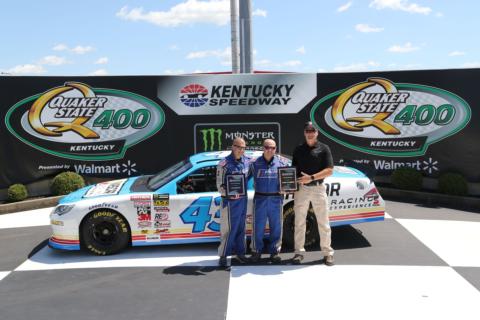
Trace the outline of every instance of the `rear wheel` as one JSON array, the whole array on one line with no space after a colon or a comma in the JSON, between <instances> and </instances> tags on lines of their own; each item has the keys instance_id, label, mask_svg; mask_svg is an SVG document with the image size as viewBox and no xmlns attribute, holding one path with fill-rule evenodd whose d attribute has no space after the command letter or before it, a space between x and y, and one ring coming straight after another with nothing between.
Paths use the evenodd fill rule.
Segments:
<instances>
[{"instance_id":1,"label":"rear wheel","mask_svg":"<svg viewBox=\"0 0 480 320\"><path fill-rule=\"evenodd\" d=\"M128 246L130 239L130 235L128 223L124 217L117 212L106 210L101 210L93 212L87 216L82 224L80 232L81 232L83 246L89 251L97 255L110 255L121 251Z\"/></svg>"},{"instance_id":2,"label":"rear wheel","mask_svg":"<svg viewBox=\"0 0 480 320\"><path fill-rule=\"evenodd\" d=\"M293 249L294 247L294 241L295 219L295 213L293 204L285 206L283 213L283 230L282 247ZM308 211L306 224L305 243L305 247L310 247L315 245L319 243L319 239L318 228L316 218L312 207L310 206Z\"/></svg>"}]
</instances>

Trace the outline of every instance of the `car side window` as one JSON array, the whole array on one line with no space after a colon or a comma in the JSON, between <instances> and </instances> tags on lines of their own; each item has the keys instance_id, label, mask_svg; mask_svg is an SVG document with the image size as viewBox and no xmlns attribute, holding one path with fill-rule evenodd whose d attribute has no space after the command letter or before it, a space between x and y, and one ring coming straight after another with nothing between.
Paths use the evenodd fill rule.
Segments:
<instances>
[{"instance_id":1,"label":"car side window","mask_svg":"<svg viewBox=\"0 0 480 320\"><path fill-rule=\"evenodd\" d=\"M216 182L216 166L208 166L196 170L181 180L177 182L177 194L195 193L208 192L213 192L217 191Z\"/></svg>"}]
</instances>

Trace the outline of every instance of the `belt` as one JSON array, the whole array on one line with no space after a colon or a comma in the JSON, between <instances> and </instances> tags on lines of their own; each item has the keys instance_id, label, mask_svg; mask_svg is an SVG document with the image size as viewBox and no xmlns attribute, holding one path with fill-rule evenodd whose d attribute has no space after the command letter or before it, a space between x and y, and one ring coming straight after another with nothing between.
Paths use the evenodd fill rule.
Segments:
<instances>
[{"instance_id":1,"label":"belt","mask_svg":"<svg viewBox=\"0 0 480 320\"><path fill-rule=\"evenodd\" d=\"M259 192L255 192L255 197L256 195L265 196L281 196L281 194L277 192L278 193L267 193Z\"/></svg>"},{"instance_id":2,"label":"belt","mask_svg":"<svg viewBox=\"0 0 480 320\"><path fill-rule=\"evenodd\" d=\"M319 186L323 184L323 182L317 181L313 181L306 184L303 185L305 186Z\"/></svg>"}]
</instances>

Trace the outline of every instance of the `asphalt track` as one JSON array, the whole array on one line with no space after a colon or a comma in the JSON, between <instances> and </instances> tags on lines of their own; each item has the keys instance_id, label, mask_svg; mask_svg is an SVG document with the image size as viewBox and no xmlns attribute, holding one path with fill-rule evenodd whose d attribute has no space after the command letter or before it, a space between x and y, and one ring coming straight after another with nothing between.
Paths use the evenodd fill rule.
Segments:
<instances>
[{"instance_id":1,"label":"asphalt track","mask_svg":"<svg viewBox=\"0 0 480 320\"><path fill-rule=\"evenodd\" d=\"M260 265L240 266L233 261L230 270L217 268L216 244L186 245L133 248L115 256L99 257L82 252L59 252L45 246L50 233L47 209L4 215L0 215L0 319L72 319L174 319L305 319L331 317L346 319L478 319L478 305L480 301L480 214L442 208L437 208L387 201L388 217L385 221L333 228L333 246L335 250L336 265L332 267L323 266L321 254L315 250L308 252L304 265L296 266L290 264L292 253L281 253L285 261L280 265L269 265L267 259L263 259Z\"/></svg>"}]
</instances>

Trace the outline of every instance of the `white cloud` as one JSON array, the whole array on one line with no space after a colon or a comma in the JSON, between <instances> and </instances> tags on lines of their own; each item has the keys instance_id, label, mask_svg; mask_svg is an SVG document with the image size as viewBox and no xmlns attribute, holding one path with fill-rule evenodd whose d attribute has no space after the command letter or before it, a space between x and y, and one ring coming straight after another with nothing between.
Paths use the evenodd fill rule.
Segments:
<instances>
[{"instance_id":1,"label":"white cloud","mask_svg":"<svg viewBox=\"0 0 480 320\"><path fill-rule=\"evenodd\" d=\"M193 73L210 73L213 71L209 70L205 70L197 69L192 72Z\"/></svg>"},{"instance_id":2,"label":"white cloud","mask_svg":"<svg viewBox=\"0 0 480 320\"><path fill-rule=\"evenodd\" d=\"M478 61L474 62L468 62L463 64L462 67L465 68L480 68L480 62Z\"/></svg>"},{"instance_id":3,"label":"white cloud","mask_svg":"<svg viewBox=\"0 0 480 320\"><path fill-rule=\"evenodd\" d=\"M52 49L55 51L69 51L76 54L80 54L81 55L92 51L96 49L95 48L91 46L87 46L77 45L77 46L73 48L69 48L67 45L63 44L57 44L59 45L55 45Z\"/></svg>"},{"instance_id":4,"label":"white cloud","mask_svg":"<svg viewBox=\"0 0 480 320\"><path fill-rule=\"evenodd\" d=\"M122 7L116 14L117 17L129 21L142 21L154 24L161 27L177 27L183 25L200 23L213 24L221 26L228 24L230 21L230 0L187 0L178 4L165 11L146 11L141 7L131 9L126 6ZM253 12L253 16L259 16L266 17L267 13L265 10L257 9Z\"/></svg>"},{"instance_id":5,"label":"white cloud","mask_svg":"<svg viewBox=\"0 0 480 320\"><path fill-rule=\"evenodd\" d=\"M89 75L94 76L103 76L108 75L108 73L106 69L99 69L95 71L89 74Z\"/></svg>"},{"instance_id":6,"label":"white cloud","mask_svg":"<svg viewBox=\"0 0 480 320\"><path fill-rule=\"evenodd\" d=\"M224 49L213 50L197 51L191 52L187 54L186 59L199 59L211 57L215 57L225 59L223 60L231 59L231 49L232 48L228 47Z\"/></svg>"},{"instance_id":7,"label":"white cloud","mask_svg":"<svg viewBox=\"0 0 480 320\"><path fill-rule=\"evenodd\" d=\"M256 10L252 12L252 16L256 16L267 17L267 11L259 9L256 9Z\"/></svg>"},{"instance_id":8,"label":"white cloud","mask_svg":"<svg viewBox=\"0 0 480 320\"><path fill-rule=\"evenodd\" d=\"M272 64L272 62L270 60L266 59L260 59L262 60L258 60L254 61L254 65L259 66L271 66Z\"/></svg>"},{"instance_id":9,"label":"white cloud","mask_svg":"<svg viewBox=\"0 0 480 320\"><path fill-rule=\"evenodd\" d=\"M427 15L431 13L432 9L429 7L419 5L415 3L411 3L407 0L373 0L369 6L374 8L378 10L387 9L398 10L407 12L411 13L415 13Z\"/></svg>"},{"instance_id":10,"label":"white cloud","mask_svg":"<svg viewBox=\"0 0 480 320\"><path fill-rule=\"evenodd\" d=\"M357 24L355 27L356 30L360 32L367 33L376 32L380 32L384 30L384 28L378 27L374 27L367 24Z\"/></svg>"},{"instance_id":11,"label":"white cloud","mask_svg":"<svg viewBox=\"0 0 480 320\"><path fill-rule=\"evenodd\" d=\"M262 59L260 60L255 60L253 64L256 69L256 67L260 67L265 68L265 67L274 68L282 68L297 67L303 64L300 60L291 60L283 62L277 63L272 61L268 59Z\"/></svg>"},{"instance_id":12,"label":"white cloud","mask_svg":"<svg viewBox=\"0 0 480 320\"><path fill-rule=\"evenodd\" d=\"M334 67L334 72L347 72L364 71L371 70L371 68L380 66L380 63L379 63L375 61L367 61L369 62L361 63L354 63L347 65L342 65Z\"/></svg>"},{"instance_id":13,"label":"white cloud","mask_svg":"<svg viewBox=\"0 0 480 320\"><path fill-rule=\"evenodd\" d=\"M108 57L102 57L98 59L95 63L96 64L107 64L109 60Z\"/></svg>"},{"instance_id":14,"label":"white cloud","mask_svg":"<svg viewBox=\"0 0 480 320\"><path fill-rule=\"evenodd\" d=\"M85 46L77 45L77 46L71 49L70 51L77 54L82 55L86 53L90 52L94 50L94 48L90 46Z\"/></svg>"},{"instance_id":15,"label":"white cloud","mask_svg":"<svg viewBox=\"0 0 480 320\"><path fill-rule=\"evenodd\" d=\"M39 62L39 64L47 65L58 66L63 65L68 63L68 62L66 58L52 55L50 55L42 58Z\"/></svg>"},{"instance_id":16,"label":"white cloud","mask_svg":"<svg viewBox=\"0 0 480 320\"><path fill-rule=\"evenodd\" d=\"M351 1L341 6L337 9L337 12L344 12L346 11L351 7L352 3Z\"/></svg>"},{"instance_id":17,"label":"white cloud","mask_svg":"<svg viewBox=\"0 0 480 320\"><path fill-rule=\"evenodd\" d=\"M302 64L302 62L298 60L289 60L291 61L287 61L280 64L280 66L291 67L293 67L298 66Z\"/></svg>"},{"instance_id":18,"label":"white cloud","mask_svg":"<svg viewBox=\"0 0 480 320\"><path fill-rule=\"evenodd\" d=\"M9 73L13 75L34 75L46 73L46 69L42 66L37 64L38 65L30 64L25 64L21 65L18 65L14 67L7 70L6 73Z\"/></svg>"},{"instance_id":19,"label":"white cloud","mask_svg":"<svg viewBox=\"0 0 480 320\"><path fill-rule=\"evenodd\" d=\"M466 53L462 51L454 51L452 52L451 52L447 55L452 56L464 56Z\"/></svg>"},{"instance_id":20,"label":"white cloud","mask_svg":"<svg viewBox=\"0 0 480 320\"><path fill-rule=\"evenodd\" d=\"M300 47L295 50L297 53L304 54L306 53L306 51L304 46L302 46Z\"/></svg>"},{"instance_id":21,"label":"white cloud","mask_svg":"<svg viewBox=\"0 0 480 320\"><path fill-rule=\"evenodd\" d=\"M164 70L164 74L170 75L185 74L185 71L182 69L173 70L167 69L168 70Z\"/></svg>"},{"instance_id":22,"label":"white cloud","mask_svg":"<svg viewBox=\"0 0 480 320\"><path fill-rule=\"evenodd\" d=\"M408 42L404 45L394 45L389 48L388 49L389 52L400 53L407 53L419 50L419 47L415 47L409 42Z\"/></svg>"},{"instance_id":23,"label":"white cloud","mask_svg":"<svg viewBox=\"0 0 480 320\"><path fill-rule=\"evenodd\" d=\"M52 49L55 51L63 51L68 49L68 47L64 44L57 44L59 45L55 45Z\"/></svg>"}]
</instances>

